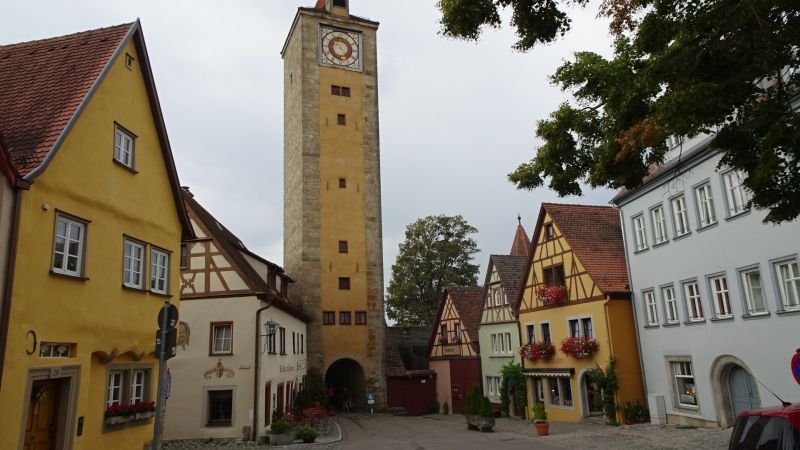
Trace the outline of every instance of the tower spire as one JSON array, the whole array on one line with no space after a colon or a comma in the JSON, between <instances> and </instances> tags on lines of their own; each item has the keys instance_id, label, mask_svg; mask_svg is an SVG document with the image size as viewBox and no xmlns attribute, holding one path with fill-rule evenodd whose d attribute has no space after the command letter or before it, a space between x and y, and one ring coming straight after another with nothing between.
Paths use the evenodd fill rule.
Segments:
<instances>
[{"instance_id":1,"label":"tower spire","mask_svg":"<svg viewBox=\"0 0 800 450\"><path fill-rule=\"evenodd\" d=\"M518 226L516 230L510 253L511 256L528 256L531 243L524 228L521 224L521 217L518 212Z\"/></svg>"}]
</instances>

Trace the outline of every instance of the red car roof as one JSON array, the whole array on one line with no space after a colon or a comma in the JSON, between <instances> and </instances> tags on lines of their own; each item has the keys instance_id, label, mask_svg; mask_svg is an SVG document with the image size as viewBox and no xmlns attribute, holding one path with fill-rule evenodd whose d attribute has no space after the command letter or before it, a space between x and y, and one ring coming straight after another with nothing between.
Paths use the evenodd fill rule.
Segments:
<instances>
[{"instance_id":1,"label":"red car roof","mask_svg":"<svg viewBox=\"0 0 800 450\"><path fill-rule=\"evenodd\" d=\"M795 429L800 430L800 403L796 403L785 407L781 406L777 406L742 412L739 416L763 416L780 417L790 422Z\"/></svg>"}]
</instances>

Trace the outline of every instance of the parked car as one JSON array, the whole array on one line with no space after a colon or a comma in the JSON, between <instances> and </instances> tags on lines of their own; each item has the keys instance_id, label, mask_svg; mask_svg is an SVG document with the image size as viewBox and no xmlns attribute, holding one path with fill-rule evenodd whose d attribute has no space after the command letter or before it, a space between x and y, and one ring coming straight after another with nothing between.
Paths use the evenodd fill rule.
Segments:
<instances>
[{"instance_id":1,"label":"parked car","mask_svg":"<svg viewBox=\"0 0 800 450\"><path fill-rule=\"evenodd\" d=\"M729 450L800 450L800 403L796 403L785 406L779 406L742 412L737 418L729 445Z\"/></svg>"}]
</instances>

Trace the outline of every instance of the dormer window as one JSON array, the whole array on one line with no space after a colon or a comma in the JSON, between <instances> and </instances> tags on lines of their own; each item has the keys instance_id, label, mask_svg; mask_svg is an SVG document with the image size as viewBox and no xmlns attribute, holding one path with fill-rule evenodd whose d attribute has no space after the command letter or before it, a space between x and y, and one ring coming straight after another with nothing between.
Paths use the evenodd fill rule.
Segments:
<instances>
[{"instance_id":1,"label":"dormer window","mask_svg":"<svg viewBox=\"0 0 800 450\"><path fill-rule=\"evenodd\" d=\"M545 240L550 240L554 239L555 235L554 234L554 229L552 224L546 224L545 227Z\"/></svg>"}]
</instances>

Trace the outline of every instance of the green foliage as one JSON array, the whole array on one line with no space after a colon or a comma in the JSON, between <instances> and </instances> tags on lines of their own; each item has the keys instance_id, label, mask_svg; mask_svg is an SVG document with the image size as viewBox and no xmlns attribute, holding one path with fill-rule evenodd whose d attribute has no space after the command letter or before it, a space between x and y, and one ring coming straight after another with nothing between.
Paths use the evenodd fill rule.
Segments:
<instances>
[{"instance_id":1,"label":"green foliage","mask_svg":"<svg viewBox=\"0 0 800 450\"><path fill-rule=\"evenodd\" d=\"M494 415L489 398L485 396L481 396L481 404L479 413L481 417L493 417Z\"/></svg>"},{"instance_id":2,"label":"green foliage","mask_svg":"<svg viewBox=\"0 0 800 450\"><path fill-rule=\"evenodd\" d=\"M526 384L524 378L522 365L512 362L506 364L501 367L501 386L500 390L501 398L501 408L502 414L508 416L510 412L510 401L513 395L515 405L520 406L525 404L526 396Z\"/></svg>"},{"instance_id":3,"label":"green foliage","mask_svg":"<svg viewBox=\"0 0 800 450\"><path fill-rule=\"evenodd\" d=\"M270 429L270 434L283 434L291 430L292 426L290 423L284 420L278 420L271 423Z\"/></svg>"},{"instance_id":4,"label":"green foliage","mask_svg":"<svg viewBox=\"0 0 800 450\"><path fill-rule=\"evenodd\" d=\"M603 369L598 363L596 368L588 370L587 373L591 381L596 387L601 394L601 402L604 414L609 425L617 425L616 414L619 408L616 404L615 399L615 395L619 387L618 377L615 372L616 362L616 358L612 355L607 366Z\"/></svg>"},{"instance_id":5,"label":"green foliage","mask_svg":"<svg viewBox=\"0 0 800 450\"><path fill-rule=\"evenodd\" d=\"M438 401L434 399L435 400L431 400L429 404L430 412L434 414L439 413L440 409L440 405Z\"/></svg>"},{"instance_id":6,"label":"green foliage","mask_svg":"<svg viewBox=\"0 0 800 450\"><path fill-rule=\"evenodd\" d=\"M450 216L441 215L422 218L407 226L404 240L399 247L399 252L395 263L392 267L392 274L386 297L386 309L388 318L395 321L398 326L432 326L444 290L448 285L469 286L476 284L479 266L472 263L472 258L478 251L476 242L469 236L478 230L471 226L460 216Z\"/></svg>"},{"instance_id":7,"label":"green foliage","mask_svg":"<svg viewBox=\"0 0 800 450\"><path fill-rule=\"evenodd\" d=\"M303 389L299 392L295 400L293 409L295 413L299 414L313 403L319 403L324 406L328 404L327 390L320 369L314 366L310 366L307 371L306 378L306 382Z\"/></svg>"},{"instance_id":8,"label":"green foliage","mask_svg":"<svg viewBox=\"0 0 800 450\"><path fill-rule=\"evenodd\" d=\"M306 426L300 428L296 433L296 439L300 439L305 443L310 443L314 442L317 436L317 432L313 428Z\"/></svg>"},{"instance_id":9,"label":"green foliage","mask_svg":"<svg viewBox=\"0 0 800 450\"><path fill-rule=\"evenodd\" d=\"M466 397L465 407L464 412L465 415L478 415L481 409L482 399L483 398L480 387L476 384L473 384L472 388L471 388Z\"/></svg>"},{"instance_id":10,"label":"green foliage","mask_svg":"<svg viewBox=\"0 0 800 450\"><path fill-rule=\"evenodd\" d=\"M682 0L604 0L598 14L609 18L615 41L613 56L609 59L590 52L578 52L555 72L551 81L573 95L573 101L564 104L537 125L536 133L543 143L535 152L535 157L508 175L511 182L521 189L534 189L545 184L562 196L582 194L581 182L593 187L634 188L640 185L650 166L664 163L667 151L665 140L668 136L692 137L704 133L716 133L709 145L721 152L721 164L743 172L745 187L752 192L751 206L770 210L765 221L779 223L792 220L800 215L800 113L791 106L800 92L800 60L797 56L800 31L800 9L793 0L712 0L697 2ZM498 8L512 7L512 23L520 39L514 46L521 51L553 41L569 29L570 21L564 10L570 4L586 5L585 0L443 0L439 2L443 35L476 41L483 26L500 27Z\"/></svg>"},{"instance_id":11,"label":"green foliage","mask_svg":"<svg viewBox=\"0 0 800 450\"><path fill-rule=\"evenodd\" d=\"M532 420L537 423L547 422L548 416L543 404L536 402L533 406L533 416Z\"/></svg>"},{"instance_id":12,"label":"green foliage","mask_svg":"<svg viewBox=\"0 0 800 450\"><path fill-rule=\"evenodd\" d=\"M442 406L442 413L446 415L447 414L449 414L449 406L448 402L444 402Z\"/></svg>"}]
</instances>

